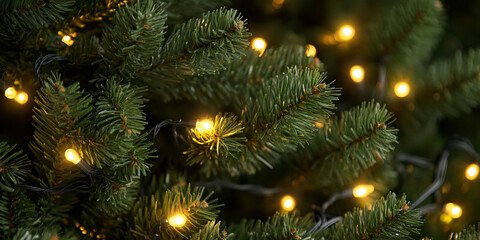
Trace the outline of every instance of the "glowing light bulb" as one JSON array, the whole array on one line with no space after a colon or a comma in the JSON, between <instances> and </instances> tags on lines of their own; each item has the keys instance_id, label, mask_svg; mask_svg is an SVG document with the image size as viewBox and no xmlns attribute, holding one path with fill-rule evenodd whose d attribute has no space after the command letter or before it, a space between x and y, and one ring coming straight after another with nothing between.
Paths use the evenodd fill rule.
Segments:
<instances>
[{"instance_id":1,"label":"glowing light bulb","mask_svg":"<svg viewBox=\"0 0 480 240\"><path fill-rule=\"evenodd\" d=\"M444 205L444 212L450 216L451 218L456 219L462 216L463 211L462 210L460 206L454 203L448 203Z\"/></svg>"},{"instance_id":2,"label":"glowing light bulb","mask_svg":"<svg viewBox=\"0 0 480 240\"><path fill-rule=\"evenodd\" d=\"M25 104L28 100L28 94L26 92L20 91L18 92L17 93L14 99L14 100L20 104Z\"/></svg>"},{"instance_id":3,"label":"glowing light bulb","mask_svg":"<svg viewBox=\"0 0 480 240\"><path fill-rule=\"evenodd\" d=\"M355 198L362 198L367 196L374 191L374 186L372 185L357 185L353 190L353 194Z\"/></svg>"},{"instance_id":4,"label":"glowing light bulb","mask_svg":"<svg viewBox=\"0 0 480 240\"><path fill-rule=\"evenodd\" d=\"M352 26L348 25L343 25L335 34L335 39L338 41L346 41L350 40L354 37L355 33L355 29Z\"/></svg>"},{"instance_id":5,"label":"glowing light bulb","mask_svg":"<svg viewBox=\"0 0 480 240\"><path fill-rule=\"evenodd\" d=\"M292 196L288 195L285 195L281 200L282 209L286 211L292 211L295 207L295 200Z\"/></svg>"},{"instance_id":6,"label":"glowing light bulb","mask_svg":"<svg viewBox=\"0 0 480 240\"><path fill-rule=\"evenodd\" d=\"M17 93L17 92L14 87L8 87L5 91L5 97L9 99L14 99Z\"/></svg>"},{"instance_id":7,"label":"glowing light bulb","mask_svg":"<svg viewBox=\"0 0 480 240\"><path fill-rule=\"evenodd\" d=\"M266 48L267 44L265 40L261 38L254 38L252 41L252 45L253 49L262 53L263 53L263 52Z\"/></svg>"},{"instance_id":8,"label":"glowing light bulb","mask_svg":"<svg viewBox=\"0 0 480 240\"><path fill-rule=\"evenodd\" d=\"M181 214L177 214L170 218L169 219L169 224L174 227L182 227L184 226L186 222L186 218L185 215Z\"/></svg>"},{"instance_id":9,"label":"glowing light bulb","mask_svg":"<svg viewBox=\"0 0 480 240\"><path fill-rule=\"evenodd\" d=\"M469 180L473 180L477 178L479 174L479 169L480 171L479 165L475 163L473 163L468 166L465 171L465 177Z\"/></svg>"},{"instance_id":10,"label":"glowing light bulb","mask_svg":"<svg viewBox=\"0 0 480 240\"><path fill-rule=\"evenodd\" d=\"M73 45L74 42L72 38L70 38L72 37L68 35L64 35L62 38L62 42L69 46Z\"/></svg>"},{"instance_id":11,"label":"glowing light bulb","mask_svg":"<svg viewBox=\"0 0 480 240\"><path fill-rule=\"evenodd\" d=\"M213 122L209 120L204 120L200 121L197 121L196 125L196 129L200 132L208 132L212 130L213 126Z\"/></svg>"},{"instance_id":12,"label":"glowing light bulb","mask_svg":"<svg viewBox=\"0 0 480 240\"><path fill-rule=\"evenodd\" d=\"M310 44L309 43L306 47L306 56L309 57L315 57L316 55L316 50L315 46L314 46Z\"/></svg>"},{"instance_id":13,"label":"glowing light bulb","mask_svg":"<svg viewBox=\"0 0 480 240\"><path fill-rule=\"evenodd\" d=\"M395 95L400 98L402 98L408 96L409 92L410 92L410 88L408 84L409 83L403 82L397 82L399 83L395 84L394 89Z\"/></svg>"},{"instance_id":14,"label":"glowing light bulb","mask_svg":"<svg viewBox=\"0 0 480 240\"><path fill-rule=\"evenodd\" d=\"M353 81L357 83L359 83L363 81L364 79L364 71L363 67L359 66L360 65L355 65L350 68L350 76Z\"/></svg>"},{"instance_id":15,"label":"glowing light bulb","mask_svg":"<svg viewBox=\"0 0 480 240\"><path fill-rule=\"evenodd\" d=\"M81 160L79 155L77 151L73 149L67 149L65 152L65 156L67 160L75 164L78 164L80 161Z\"/></svg>"},{"instance_id":16,"label":"glowing light bulb","mask_svg":"<svg viewBox=\"0 0 480 240\"><path fill-rule=\"evenodd\" d=\"M453 220L452 217L449 217L451 216L445 213L442 213L440 216L440 221L441 221L448 224L449 223Z\"/></svg>"}]
</instances>

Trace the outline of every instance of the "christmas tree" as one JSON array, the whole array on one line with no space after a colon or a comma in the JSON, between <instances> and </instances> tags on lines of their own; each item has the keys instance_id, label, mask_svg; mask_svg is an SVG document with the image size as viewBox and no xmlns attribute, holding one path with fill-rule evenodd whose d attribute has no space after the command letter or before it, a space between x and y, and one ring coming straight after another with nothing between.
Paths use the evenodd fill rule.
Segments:
<instances>
[{"instance_id":1,"label":"christmas tree","mask_svg":"<svg viewBox=\"0 0 480 240\"><path fill-rule=\"evenodd\" d=\"M480 157L474 146L480 142L477 126L480 88L480 52L476 47L477 35L457 31L480 17L466 5L429 0L377 1L285 1L161 0L50 0L5 0L0 3L0 61L2 86L0 148L0 239L270 239L479 239L478 180Z\"/></svg>"}]
</instances>

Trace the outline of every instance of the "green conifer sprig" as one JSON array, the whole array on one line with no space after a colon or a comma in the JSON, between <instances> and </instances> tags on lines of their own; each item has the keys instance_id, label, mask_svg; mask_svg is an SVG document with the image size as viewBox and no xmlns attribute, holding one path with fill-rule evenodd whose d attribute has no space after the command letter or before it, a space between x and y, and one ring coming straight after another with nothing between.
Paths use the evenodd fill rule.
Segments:
<instances>
[{"instance_id":1,"label":"green conifer sprig","mask_svg":"<svg viewBox=\"0 0 480 240\"><path fill-rule=\"evenodd\" d=\"M285 240L283 239L294 240L298 239L307 240L315 240L320 239L318 232L304 237L305 233L314 225L313 218L309 215L301 217L294 213L277 213L264 222L260 220L255 221L253 220L244 220L237 224L232 225L228 230L235 234L236 239L253 240Z\"/></svg>"},{"instance_id":2,"label":"green conifer sprig","mask_svg":"<svg viewBox=\"0 0 480 240\"><path fill-rule=\"evenodd\" d=\"M35 210L35 204L26 196L25 191L26 190L18 189L12 192L1 191L0 195L0 238L5 239L13 239L17 231L21 229L29 229L34 232L34 228L33 224L37 217L37 213Z\"/></svg>"},{"instance_id":3,"label":"green conifer sprig","mask_svg":"<svg viewBox=\"0 0 480 240\"><path fill-rule=\"evenodd\" d=\"M457 116L462 113L468 112L473 108L479 105L480 101L477 96L480 94L480 49L471 50L466 54L457 53L453 58L439 60L435 62L423 73L418 76L419 88L415 94L416 102L416 113L423 118L440 118L446 116Z\"/></svg>"},{"instance_id":4,"label":"green conifer sprig","mask_svg":"<svg viewBox=\"0 0 480 240\"><path fill-rule=\"evenodd\" d=\"M139 201L132 208L132 221L130 228L135 238L152 239L156 238L177 240L184 239L188 239L204 227L210 221L216 218L218 212L217 208L221 205L215 204L215 200L209 200L213 193L204 196L204 188L200 188L196 187L192 188L188 185L178 186L164 192L157 191L154 195L141 197ZM183 214L186 220L185 225L181 227L173 227L168 223L169 219L178 214Z\"/></svg>"},{"instance_id":5,"label":"green conifer sprig","mask_svg":"<svg viewBox=\"0 0 480 240\"><path fill-rule=\"evenodd\" d=\"M189 76L209 74L216 74L225 69L225 65L238 58L244 55L245 48L249 45L247 39L250 35L246 26L246 24L236 10L226 10L223 8L208 12L199 18L192 19L178 27L167 39L160 53L160 63L144 73L142 77L147 83L163 92L172 84Z\"/></svg>"},{"instance_id":6,"label":"green conifer sprig","mask_svg":"<svg viewBox=\"0 0 480 240\"><path fill-rule=\"evenodd\" d=\"M138 1L133 4L129 4L115 12L113 19L113 27L104 29L101 46L104 51L102 55L108 64L110 70L115 71L118 69L127 79L136 77L136 74L148 69L160 61L158 57L159 53L162 48L166 26L165 25L167 15L164 10L165 6L164 2L159 2L149 0L145 1Z\"/></svg>"},{"instance_id":7,"label":"green conifer sprig","mask_svg":"<svg viewBox=\"0 0 480 240\"><path fill-rule=\"evenodd\" d=\"M225 231L226 230L221 230L221 227L220 222L216 223L214 222L216 221L210 221L197 233L196 233L189 239L194 240L231 240L236 239L234 235L230 233L230 234Z\"/></svg>"},{"instance_id":8,"label":"green conifer sprig","mask_svg":"<svg viewBox=\"0 0 480 240\"><path fill-rule=\"evenodd\" d=\"M13 192L13 185L18 184L22 182L29 171L30 162L25 154L24 155L22 150L14 152L15 146L10 146L5 142L0 142L0 189L3 191Z\"/></svg>"},{"instance_id":9,"label":"green conifer sprig","mask_svg":"<svg viewBox=\"0 0 480 240\"><path fill-rule=\"evenodd\" d=\"M409 0L407 1L402 1L390 6L379 16L378 21L374 23L368 36L371 36L371 45L381 56L386 57L391 61L392 65L398 64L411 66L421 60L424 60L438 41L440 35L443 31L443 10L440 2L425 0Z\"/></svg>"},{"instance_id":10,"label":"green conifer sprig","mask_svg":"<svg viewBox=\"0 0 480 240\"><path fill-rule=\"evenodd\" d=\"M451 234L449 239L452 240L478 240L480 237L480 226L479 224L475 224L469 226L461 232L453 233Z\"/></svg>"},{"instance_id":11,"label":"green conifer sprig","mask_svg":"<svg viewBox=\"0 0 480 240\"><path fill-rule=\"evenodd\" d=\"M314 168L315 176L326 176L325 178L316 180L319 184L327 186L341 186L352 182L360 173L378 162L384 162L388 154L394 149L394 145L397 143L396 134L398 130L389 126L393 121L393 114L389 112L385 107L373 101L367 102L363 102L361 105L343 113L339 116L331 119L325 124L320 124L321 128L317 135L312 140L309 146L300 151L299 159L310 162Z\"/></svg>"},{"instance_id":12,"label":"green conifer sprig","mask_svg":"<svg viewBox=\"0 0 480 240\"><path fill-rule=\"evenodd\" d=\"M76 1L72 0L38 1L40 0L7 0L0 3L0 36L8 38L19 35L19 33L25 32L31 30L37 30L41 28L46 27L54 23L58 23L64 19L66 13L72 8Z\"/></svg>"},{"instance_id":13,"label":"green conifer sprig","mask_svg":"<svg viewBox=\"0 0 480 240\"><path fill-rule=\"evenodd\" d=\"M321 231L321 235L328 239L413 239L414 235L419 233L419 228L422 222L419 210L409 210L405 195L398 199L394 193L389 193L386 198L382 198L374 202L370 207L356 208L351 212L346 213L343 220L331 227Z\"/></svg>"}]
</instances>

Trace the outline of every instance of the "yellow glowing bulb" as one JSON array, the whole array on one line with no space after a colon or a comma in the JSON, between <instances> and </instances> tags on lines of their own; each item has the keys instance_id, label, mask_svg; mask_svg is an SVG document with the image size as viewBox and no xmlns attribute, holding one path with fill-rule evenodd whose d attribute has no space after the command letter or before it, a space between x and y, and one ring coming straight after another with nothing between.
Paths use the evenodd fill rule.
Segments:
<instances>
[{"instance_id":1,"label":"yellow glowing bulb","mask_svg":"<svg viewBox=\"0 0 480 240\"><path fill-rule=\"evenodd\" d=\"M292 211L295 207L295 201L293 197L289 195L285 195L281 200L282 209L286 211Z\"/></svg>"},{"instance_id":2,"label":"yellow glowing bulb","mask_svg":"<svg viewBox=\"0 0 480 240\"><path fill-rule=\"evenodd\" d=\"M402 98L408 96L409 92L410 92L410 88L408 84L409 83L403 82L398 82L394 87L394 91L396 96Z\"/></svg>"},{"instance_id":3,"label":"yellow glowing bulb","mask_svg":"<svg viewBox=\"0 0 480 240\"><path fill-rule=\"evenodd\" d=\"M28 94L26 92L20 91L18 92L17 93L14 99L14 100L20 104L25 104L28 100Z\"/></svg>"},{"instance_id":4,"label":"yellow glowing bulb","mask_svg":"<svg viewBox=\"0 0 480 240\"><path fill-rule=\"evenodd\" d=\"M213 122L209 120L203 120L201 121L197 121L196 126L197 130L200 132L207 132L211 131L213 126Z\"/></svg>"},{"instance_id":5,"label":"yellow glowing bulb","mask_svg":"<svg viewBox=\"0 0 480 240\"><path fill-rule=\"evenodd\" d=\"M73 149L67 149L65 152L65 156L67 160L75 164L78 164L80 161L81 160L79 155L77 151Z\"/></svg>"},{"instance_id":6,"label":"yellow glowing bulb","mask_svg":"<svg viewBox=\"0 0 480 240\"><path fill-rule=\"evenodd\" d=\"M315 46L314 46L310 44L309 43L306 47L306 56L309 57L315 57L316 55L316 50Z\"/></svg>"},{"instance_id":7,"label":"yellow glowing bulb","mask_svg":"<svg viewBox=\"0 0 480 240\"><path fill-rule=\"evenodd\" d=\"M169 219L169 224L174 227L182 227L184 226L186 222L186 218L185 215L181 214L178 214L170 218Z\"/></svg>"},{"instance_id":8,"label":"yellow glowing bulb","mask_svg":"<svg viewBox=\"0 0 480 240\"><path fill-rule=\"evenodd\" d=\"M442 213L440 216L440 221L441 221L448 224L449 223L452 221L452 216L451 218L448 214Z\"/></svg>"},{"instance_id":9,"label":"yellow glowing bulb","mask_svg":"<svg viewBox=\"0 0 480 240\"><path fill-rule=\"evenodd\" d=\"M477 178L479 174L479 165L474 163L475 164L471 164L466 168L465 173L465 177L469 180L473 180Z\"/></svg>"},{"instance_id":10,"label":"yellow glowing bulb","mask_svg":"<svg viewBox=\"0 0 480 240\"><path fill-rule=\"evenodd\" d=\"M5 97L9 99L14 99L17 93L17 92L14 87L8 87L5 91Z\"/></svg>"},{"instance_id":11,"label":"yellow glowing bulb","mask_svg":"<svg viewBox=\"0 0 480 240\"><path fill-rule=\"evenodd\" d=\"M72 38L70 37L72 36L66 35L62 37L62 42L69 46L73 45L74 42Z\"/></svg>"},{"instance_id":12,"label":"yellow glowing bulb","mask_svg":"<svg viewBox=\"0 0 480 240\"><path fill-rule=\"evenodd\" d=\"M265 49L267 45L266 41L264 39L260 38L254 38L252 41L252 45L253 49L255 49L257 51L263 52Z\"/></svg>"},{"instance_id":13,"label":"yellow glowing bulb","mask_svg":"<svg viewBox=\"0 0 480 240\"><path fill-rule=\"evenodd\" d=\"M454 203L446 203L444 207L444 212L450 216L451 218L456 219L462 216L462 210L460 206Z\"/></svg>"},{"instance_id":14,"label":"yellow glowing bulb","mask_svg":"<svg viewBox=\"0 0 480 240\"><path fill-rule=\"evenodd\" d=\"M364 71L363 67L362 67L358 65L354 65L356 66L352 66L350 70L350 75L352 80L357 83L362 82L364 79Z\"/></svg>"},{"instance_id":15,"label":"yellow glowing bulb","mask_svg":"<svg viewBox=\"0 0 480 240\"><path fill-rule=\"evenodd\" d=\"M336 32L335 37L337 41L346 41L350 40L354 37L355 33L355 29L352 26L348 25L344 25Z\"/></svg>"},{"instance_id":16,"label":"yellow glowing bulb","mask_svg":"<svg viewBox=\"0 0 480 240\"><path fill-rule=\"evenodd\" d=\"M357 185L353 190L353 194L355 198L362 198L367 196L374 191L374 186L372 185Z\"/></svg>"}]
</instances>

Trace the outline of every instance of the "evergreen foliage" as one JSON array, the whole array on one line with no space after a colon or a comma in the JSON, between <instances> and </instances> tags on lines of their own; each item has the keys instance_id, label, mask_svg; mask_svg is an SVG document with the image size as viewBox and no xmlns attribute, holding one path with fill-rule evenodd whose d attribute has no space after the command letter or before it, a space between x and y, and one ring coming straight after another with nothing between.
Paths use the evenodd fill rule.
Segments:
<instances>
[{"instance_id":1,"label":"evergreen foliage","mask_svg":"<svg viewBox=\"0 0 480 240\"><path fill-rule=\"evenodd\" d=\"M404 196L398 199L394 193L389 193L386 198L382 198L374 202L371 207L357 208L352 212L346 213L343 220L330 228L322 231L322 235L331 239L414 239L413 236L419 233L419 227L423 221L420 218L420 214L418 210L408 210L409 207Z\"/></svg>"},{"instance_id":2,"label":"evergreen foliage","mask_svg":"<svg viewBox=\"0 0 480 240\"><path fill-rule=\"evenodd\" d=\"M478 224L474 225L471 225L461 232L456 233L452 233L450 237L450 240L475 240L479 239L480 235L480 228Z\"/></svg>"},{"instance_id":3,"label":"evergreen foliage","mask_svg":"<svg viewBox=\"0 0 480 240\"><path fill-rule=\"evenodd\" d=\"M0 189L3 191L13 192L13 186L22 182L29 171L28 166L29 168L30 163L25 154L23 154L21 150L17 152L12 152L16 146L10 146L5 142L0 142Z\"/></svg>"}]
</instances>

